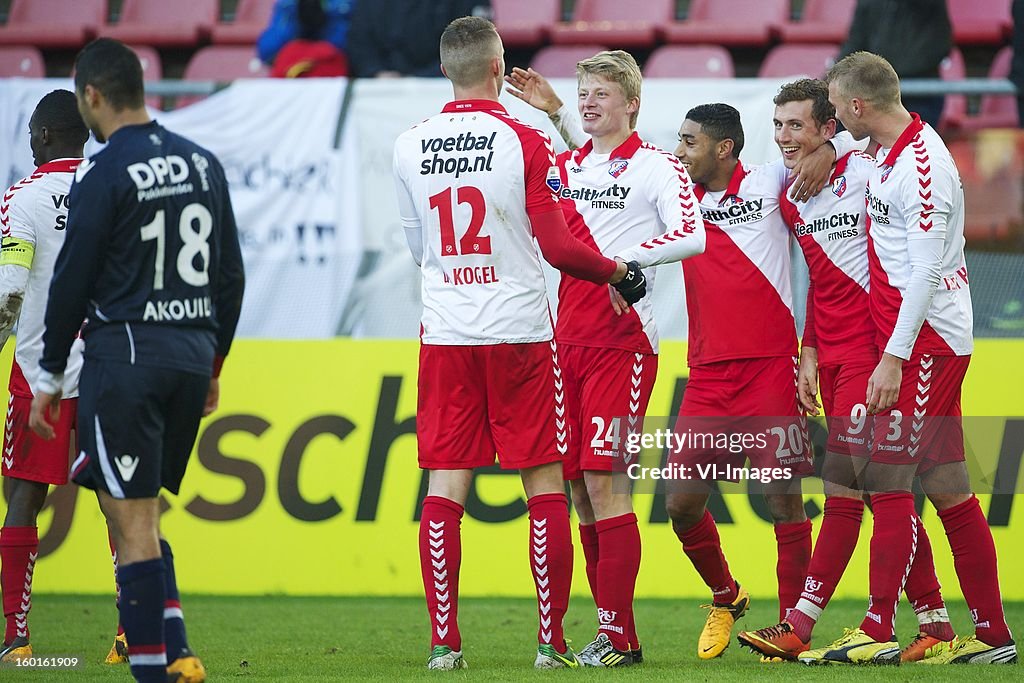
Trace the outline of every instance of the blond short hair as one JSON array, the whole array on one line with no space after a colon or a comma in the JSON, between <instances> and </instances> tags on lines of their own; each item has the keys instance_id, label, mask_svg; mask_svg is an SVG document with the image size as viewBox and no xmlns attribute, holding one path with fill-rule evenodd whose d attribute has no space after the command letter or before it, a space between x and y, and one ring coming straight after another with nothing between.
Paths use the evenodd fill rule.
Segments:
<instances>
[{"instance_id":1,"label":"blond short hair","mask_svg":"<svg viewBox=\"0 0 1024 683\"><path fill-rule=\"evenodd\" d=\"M599 76L619 85L627 101L640 98L642 82L642 77L640 69L635 59L630 53L620 50L600 52L590 58L577 62L577 76L579 80L586 76ZM630 129L635 128L639 109L630 116Z\"/></svg>"},{"instance_id":2,"label":"blond short hair","mask_svg":"<svg viewBox=\"0 0 1024 683\"><path fill-rule=\"evenodd\" d=\"M825 79L828 84L835 83L840 94L847 97L860 99L870 103L881 111L893 111L901 102L899 78L892 66L884 57L868 52L860 51L851 54L838 61L827 73Z\"/></svg>"},{"instance_id":3,"label":"blond short hair","mask_svg":"<svg viewBox=\"0 0 1024 683\"><path fill-rule=\"evenodd\" d=\"M462 87L468 87L478 85L491 77L491 60L496 57L501 57L503 49L500 38L493 23L481 17L466 16L453 20L445 29L440 40L440 59L446 75L453 84Z\"/></svg>"}]
</instances>

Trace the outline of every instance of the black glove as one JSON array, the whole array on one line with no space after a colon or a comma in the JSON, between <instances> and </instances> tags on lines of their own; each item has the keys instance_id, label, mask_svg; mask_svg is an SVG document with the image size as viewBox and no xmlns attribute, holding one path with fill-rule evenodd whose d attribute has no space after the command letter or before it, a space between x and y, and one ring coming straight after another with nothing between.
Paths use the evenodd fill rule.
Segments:
<instances>
[{"instance_id":1,"label":"black glove","mask_svg":"<svg viewBox=\"0 0 1024 683\"><path fill-rule=\"evenodd\" d=\"M646 295L646 279L637 261L631 261L627 263L627 271L623 279L613 286L626 301L631 306Z\"/></svg>"}]
</instances>

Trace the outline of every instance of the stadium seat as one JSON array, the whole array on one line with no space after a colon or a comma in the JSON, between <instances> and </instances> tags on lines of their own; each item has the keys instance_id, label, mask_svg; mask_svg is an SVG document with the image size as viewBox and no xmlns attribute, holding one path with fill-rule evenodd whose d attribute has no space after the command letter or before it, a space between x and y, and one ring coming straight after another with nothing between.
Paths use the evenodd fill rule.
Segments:
<instances>
[{"instance_id":1,"label":"stadium seat","mask_svg":"<svg viewBox=\"0 0 1024 683\"><path fill-rule=\"evenodd\" d=\"M667 43L715 43L727 46L767 46L777 33L779 29L789 18L789 0L692 0L686 20L663 25L660 32Z\"/></svg>"},{"instance_id":2,"label":"stadium seat","mask_svg":"<svg viewBox=\"0 0 1024 683\"><path fill-rule=\"evenodd\" d=\"M600 45L564 45L562 46L548 46L538 51L529 65L547 78L576 78L576 63L608 48Z\"/></svg>"},{"instance_id":3,"label":"stadium seat","mask_svg":"<svg viewBox=\"0 0 1024 683\"><path fill-rule=\"evenodd\" d=\"M948 0L948 9L953 31L954 43L960 45L969 44L1000 45L1012 34L1012 20L1010 10L1010 0Z\"/></svg>"},{"instance_id":4,"label":"stadium seat","mask_svg":"<svg viewBox=\"0 0 1024 683\"><path fill-rule=\"evenodd\" d=\"M806 0L799 21L795 22L791 21L782 25L780 32L783 43L824 43L828 42L843 43L846 39L857 0Z\"/></svg>"},{"instance_id":5,"label":"stadium seat","mask_svg":"<svg viewBox=\"0 0 1024 683\"><path fill-rule=\"evenodd\" d=\"M650 48L656 41L658 27L674 20L675 16L675 0L645 0L641 2L623 2L619 0L576 0L572 21L552 26L550 30L551 41L556 44L570 44L575 45L601 43L612 45L618 48Z\"/></svg>"},{"instance_id":6,"label":"stadium seat","mask_svg":"<svg viewBox=\"0 0 1024 683\"><path fill-rule=\"evenodd\" d=\"M252 46L207 46L196 51L187 65L183 75L184 80L205 80L228 81L240 78L255 78L267 76L267 69L259 60Z\"/></svg>"},{"instance_id":7,"label":"stadium seat","mask_svg":"<svg viewBox=\"0 0 1024 683\"><path fill-rule=\"evenodd\" d=\"M777 78L804 75L816 78L821 78L834 62L841 46L833 44L800 44L794 45L784 44L775 47L769 51L759 69L758 76L764 78Z\"/></svg>"},{"instance_id":8,"label":"stadium seat","mask_svg":"<svg viewBox=\"0 0 1024 683\"><path fill-rule=\"evenodd\" d=\"M978 130L988 128L1016 128L1019 124L1017 97L1010 95L982 95L978 114L967 118L964 122L963 129L968 130ZM992 79L1005 79L1009 76L1013 54L1013 46L1006 46L997 53L989 70L988 77Z\"/></svg>"},{"instance_id":9,"label":"stadium seat","mask_svg":"<svg viewBox=\"0 0 1024 683\"><path fill-rule=\"evenodd\" d=\"M107 6L106 0L24 0L11 0L7 23L0 27L0 45L32 45L38 48L79 48L95 36L106 20Z\"/></svg>"},{"instance_id":10,"label":"stadium seat","mask_svg":"<svg viewBox=\"0 0 1024 683\"><path fill-rule=\"evenodd\" d=\"M492 0L492 5L495 24L506 47L527 48L537 48L548 39L548 30L550 26L557 24L561 17L561 0Z\"/></svg>"},{"instance_id":11,"label":"stadium seat","mask_svg":"<svg viewBox=\"0 0 1024 683\"><path fill-rule=\"evenodd\" d=\"M37 48L30 46L2 46L0 50L0 78L16 77L33 78L45 78L45 63L42 53Z\"/></svg>"},{"instance_id":12,"label":"stadium seat","mask_svg":"<svg viewBox=\"0 0 1024 683\"><path fill-rule=\"evenodd\" d=\"M123 0L120 16L117 23L103 28L103 35L130 44L138 43L161 47L194 47L201 42L208 40L213 26L217 21L219 10L218 0L176 0L172 3L165 0Z\"/></svg>"},{"instance_id":13,"label":"stadium seat","mask_svg":"<svg viewBox=\"0 0 1024 683\"><path fill-rule=\"evenodd\" d=\"M734 67L731 55L725 48L717 45L667 45L654 50L643 67L643 76L648 77L701 78L734 78Z\"/></svg>"},{"instance_id":14,"label":"stadium seat","mask_svg":"<svg viewBox=\"0 0 1024 683\"><path fill-rule=\"evenodd\" d=\"M967 117L967 99L965 95L947 94L945 100L939 123L940 130L958 129L963 126ZM966 68L963 55L959 49L954 47L948 57L944 59L940 65L940 78L945 81L956 81L966 79Z\"/></svg>"},{"instance_id":15,"label":"stadium seat","mask_svg":"<svg viewBox=\"0 0 1024 683\"><path fill-rule=\"evenodd\" d=\"M158 53L154 48L147 46L138 46L132 45L131 48L139 58L142 69L144 82L161 80L163 75L162 68L162 62ZM160 108L162 99L158 96L146 96L146 105L155 108Z\"/></svg>"},{"instance_id":16,"label":"stadium seat","mask_svg":"<svg viewBox=\"0 0 1024 683\"><path fill-rule=\"evenodd\" d=\"M228 23L219 23L213 27L212 40L215 44L248 45L254 45L269 23L275 0L239 0L235 13L233 21Z\"/></svg>"}]
</instances>

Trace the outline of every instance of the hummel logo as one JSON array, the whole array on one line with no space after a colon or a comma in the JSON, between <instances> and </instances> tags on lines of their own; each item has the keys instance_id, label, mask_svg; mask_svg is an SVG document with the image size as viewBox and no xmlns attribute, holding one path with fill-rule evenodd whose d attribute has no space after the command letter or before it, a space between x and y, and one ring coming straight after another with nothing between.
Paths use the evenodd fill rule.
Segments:
<instances>
[{"instance_id":1,"label":"hummel logo","mask_svg":"<svg viewBox=\"0 0 1024 683\"><path fill-rule=\"evenodd\" d=\"M127 483L131 481L139 462L139 456L132 457L127 453L113 459L114 463L121 475L122 480Z\"/></svg>"}]
</instances>

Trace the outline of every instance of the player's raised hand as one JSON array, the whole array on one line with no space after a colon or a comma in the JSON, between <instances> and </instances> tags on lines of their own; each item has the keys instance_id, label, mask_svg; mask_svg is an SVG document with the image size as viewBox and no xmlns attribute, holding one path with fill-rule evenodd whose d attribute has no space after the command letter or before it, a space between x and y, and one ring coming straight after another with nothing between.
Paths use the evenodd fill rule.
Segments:
<instances>
[{"instance_id":1,"label":"player's raised hand","mask_svg":"<svg viewBox=\"0 0 1024 683\"><path fill-rule=\"evenodd\" d=\"M30 411L29 425L37 435L47 440L54 438L55 434L54 425L59 421L61 393L59 390L56 394L51 394L41 391L37 391L33 398Z\"/></svg>"},{"instance_id":2,"label":"player's raised hand","mask_svg":"<svg viewBox=\"0 0 1024 683\"><path fill-rule=\"evenodd\" d=\"M816 347L802 347L798 375L798 395L801 403L808 415L815 416L819 414L820 404L817 397L818 390L817 375L818 362Z\"/></svg>"},{"instance_id":3,"label":"player's raised hand","mask_svg":"<svg viewBox=\"0 0 1024 683\"><path fill-rule=\"evenodd\" d=\"M896 401L898 397L902 378L902 359L883 352L882 357L869 379L867 388L866 405L869 414L877 414L888 410Z\"/></svg>"},{"instance_id":4,"label":"player's raised hand","mask_svg":"<svg viewBox=\"0 0 1024 683\"><path fill-rule=\"evenodd\" d=\"M796 201L805 201L819 194L829 180L836 157L835 149L829 144L823 144L818 149L799 160L793 169L794 179L789 191L789 197Z\"/></svg>"},{"instance_id":5,"label":"player's raised hand","mask_svg":"<svg viewBox=\"0 0 1024 683\"><path fill-rule=\"evenodd\" d=\"M644 274L637 261L631 261L626 264L626 272L622 279L612 283L612 285L630 306L638 301L646 295L646 279Z\"/></svg>"},{"instance_id":6,"label":"player's raised hand","mask_svg":"<svg viewBox=\"0 0 1024 683\"><path fill-rule=\"evenodd\" d=\"M542 75L531 68L525 70L518 67L513 67L512 72L504 78L510 87L505 88L507 92L535 108L545 112L550 116L556 113L561 107L563 103L549 83Z\"/></svg>"}]
</instances>

